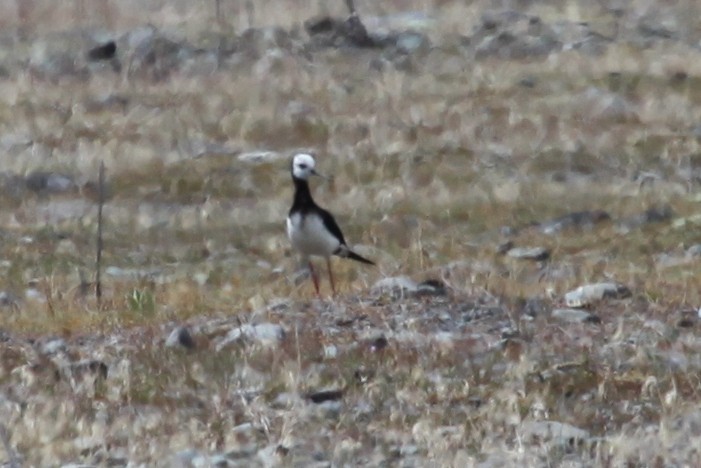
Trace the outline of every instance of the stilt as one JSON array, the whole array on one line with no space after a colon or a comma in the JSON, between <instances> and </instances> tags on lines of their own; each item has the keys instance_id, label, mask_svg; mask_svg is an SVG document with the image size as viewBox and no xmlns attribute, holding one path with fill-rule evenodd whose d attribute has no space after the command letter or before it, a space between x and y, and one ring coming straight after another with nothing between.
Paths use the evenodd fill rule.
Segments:
<instances>
[{"instance_id":1,"label":"stilt","mask_svg":"<svg viewBox=\"0 0 701 468\"><path fill-rule=\"evenodd\" d=\"M309 260L308 265L310 272L315 288L317 296L320 296L319 280L313 267L313 265L311 261L310 262Z\"/></svg>"},{"instance_id":2,"label":"stilt","mask_svg":"<svg viewBox=\"0 0 701 468\"><path fill-rule=\"evenodd\" d=\"M327 265L330 283L332 291L332 295L335 297L336 293L335 288L335 284L332 271L330 257L327 257L326 262L327 260Z\"/></svg>"}]
</instances>

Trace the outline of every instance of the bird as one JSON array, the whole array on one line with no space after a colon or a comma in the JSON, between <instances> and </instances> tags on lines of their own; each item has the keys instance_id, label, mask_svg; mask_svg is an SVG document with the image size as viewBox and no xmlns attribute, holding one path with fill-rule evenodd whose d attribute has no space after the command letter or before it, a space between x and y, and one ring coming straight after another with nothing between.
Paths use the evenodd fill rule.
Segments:
<instances>
[{"instance_id":1,"label":"bird","mask_svg":"<svg viewBox=\"0 0 701 468\"><path fill-rule=\"evenodd\" d=\"M311 176L325 177L316 171L315 167L316 163L314 156L307 153L298 153L293 156L291 164L291 174L295 189L293 201L286 221L287 231L292 247L302 255L303 260L307 263L315 288L317 296L320 296L319 280L314 270L310 257L314 256L325 257L327 265L330 284L334 297L336 293L330 258L334 256L351 259L369 265L376 265L373 261L367 259L350 249L339 226L331 213L318 205L313 199L308 182Z\"/></svg>"}]
</instances>

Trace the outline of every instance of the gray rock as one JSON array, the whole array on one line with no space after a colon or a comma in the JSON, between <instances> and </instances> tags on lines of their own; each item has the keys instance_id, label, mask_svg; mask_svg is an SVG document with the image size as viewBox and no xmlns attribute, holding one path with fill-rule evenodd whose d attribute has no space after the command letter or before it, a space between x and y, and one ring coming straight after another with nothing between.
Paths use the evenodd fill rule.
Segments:
<instances>
[{"instance_id":1,"label":"gray rock","mask_svg":"<svg viewBox=\"0 0 701 468\"><path fill-rule=\"evenodd\" d=\"M422 11L406 11L404 12L381 16L374 16L364 17L363 20L367 28L377 34L386 35L399 31L424 31L434 28L437 24L435 18Z\"/></svg>"},{"instance_id":2,"label":"gray rock","mask_svg":"<svg viewBox=\"0 0 701 468\"><path fill-rule=\"evenodd\" d=\"M415 292L418 286L416 282L405 276L398 276L396 277L390 277L384 278L378 281L373 285L372 289L376 292Z\"/></svg>"},{"instance_id":3,"label":"gray rock","mask_svg":"<svg viewBox=\"0 0 701 468\"><path fill-rule=\"evenodd\" d=\"M165 345L167 347L174 347L181 346L187 349L194 349L196 345L194 340L188 328L183 326L176 328L171 332L166 340Z\"/></svg>"},{"instance_id":4,"label":"gray rock","mask_svg":"<svg viewBox=\"0 0 701 468\"><path fill-rule=\"evenodd\" d=\"M442 296L447 294L447 289L445 284L441 280L433 279L429 279L417 284L416 288L415 295L420 296Z\"/></svg>"},{"instance_id":5,"label":"gray rock","mask_svg":"<svg viewBox=\"0 0 701 468\"><path fill-rule=\"evenodd\" d=\"M64 339L60 338L54 338L47 341L40 345L39 350L42 354L51 355L56 353L60 351L64 351L66 348L66 343Z\"/></svg>"},{"instance_id":6,"label":"gray rock","mask_svg":"<svg viewBox=\"0 0 701 468\"><path fill-rule=\"evenodd\" d=\"M476 58L497 57L503 59L518 59L545 56L562 48L562 44L550 27L543 22L536 16L531 16L512 10L507 10L496 12L488 12L483 15L480 23L472 36L467 41L468 45L474 46Z\"/></svg>"},{"instance_id":7,"label":"gray rock","mask_svg":"<svg viewBox=\"0 0 701 468\"><path fill-rule=\"evenodd\" d=\"M326 359L334 359L338 357L338 348L336 345L330 344L332 345L324 345L323 352L325 360Z\"/></svg>"},{"instance_id":8,"label":"gray rock","mask_svg":"<svg viewBox=\"0 0 701 468\"><path fill-rule=\"evenodd\" d=\"M191 464L193 468L223 468L231 466L230 460L225 456L223 455L208 455L198 454L192 459Z\"/></svg>"},{"instance_id":9,"label":"gray rock","mask_svg":"<svg viewBox=\"0 0 701 468\"><path fill-rule=\"evenodd\" d=\"M399 451L400 455L405 457L407 456L411 456L416 455L419 451L419 447L414 444L405 444L400 447Z\"/></svg>"},{"instance_id":10,"label":"gray rock","mask_svg":"<svg viewBox=\"0 0 701 468\"><path fill-rule=\"evenodd\" d=\"M550 256L550 253L548 249L541 247L516 247L509 250L506 255L512 258L524 260L541 261L547 260Z\"/></svg>"},{"instance_id":11,"label":"gray rock","mask_svg":"<svg viewBox=\"0 0 701 468\"><path fill-rule=\"evenodd\" d=\"M613 39L604 36L592 30L589 24L581 22L575 22L563 20L553 22L551 26L555 34L563 44L563 50L577 50L586 54L593 55L599 55L603 54L608 46L614 42Z\"/></svg>"},{"instance_id":12,"label":"gray rock","mask_svg":"<svg viewBox=\"0 0 701 468\"><path fill-rule=\"evenodd\" d=\"M524 421L519 428L524 439L529 441L534 438L549 445L564 446L573 446L574 442L587 440L591 437L589 432L569 424L555 421Z\"/></svg>"},{"instance_id":13,"label":"gray rock","mask_svg":"<svg viewBox=\"0 0 701 468\"><path fill-rule=\"evenodd\" d=\"M230 345L245 339L250 340L264 347L275 347L281 342L285 335L284 329L280 325L271 323L262 323L264 324L252 325L247 324L233 329L216 345L216 351L218 352Z\"/></svg>"},{"instance_id":14,"label":"gray rock","mask_svg":"<svg viewBox=\"0 0 701 468\"><path fill-rule=\"evenodd\" d=\"M594 304L605 299L621 299L631 296L631 291L625 286L614 283L597 283L581 286L565 294L565 301L568 307L583 307Z\"/></svg>"},{"instance_id":15,"label":"gray rock","mask_svg":"<svg viewBox=\"0 0 701 468\"><path fill-rule=\"evenodd\" d=\"M606 212L602 210L595 210L593 211L584 211L574 212L545 222L541 224L540 228L543 233L551 235L556 234L566 229L572 228L585 229L592 229L596 224L607 221L611 219L610 215Z\"/></svg>"},{"instance_id":16,"label":"gray rock","mask_svg":"<svg viewBox=\"0 0 701 468\"><path fill-rule=\"evenodd\" d=\"M344 20L327 16L312 18L304 22L305 30L312 40L313 44L323 47L337 47L370 48L381 47L382 43L375 38L370 36L357 14L350 16Z\"/></svg>"},{"instance_id":17,"label":"gray rock","mask_svg":"<svg viewBox=\"0 0 701 468\"><path fill-rule=\"evenodd\" d=\"M593 317L599 318L585 310L580 309L560 308L552 311L551 316L554 318L568 322L586 322L597 321Z\"/></svg>"},{"instance_id":18,"label":"gray rock","mask_svg":"<svg viewBox=\"0 0 701 468\"><path fill-rule=\"evenodd\" d=\"M32 191L42 193L60 193L75 189L75 183L70 177L65 175L51 172L36 171L31 173L26 176L25 181L27 188Z\"/></svg>"},{"instance_id":19,"label":"gray rock","mask_svg":"<svg viewBox=\"0 0 701 468\"><path fill-rule=\"evenodd\" d=\"M393 40L397 51L403 53L412 53L420 49L425 50L430 47L430 42L424 34L412 31L399 33L390 40Z\"/></svg>"},{"instance_id":20,"label":"gray rock","mask_svg":"<svg viewBox=\"0 0 701 468\"><path fill-rule=\"evenodd\" d=\"M45 294L36 287L38 282L33 279L29 281L29 287L25 291L24 296L26 300L39 302L40 303L46 303L46 298Z\"/></svg>"},{"instance_id":21,"label":"gray rock","mask_svg":"<svg viewBox=\"0 0 701 468\"><path fill-rule=\"evenodd\" d=\"M701 257L701 244L694 244L686 250L686 256L689 257Z\"/></svg>"}]
</instances>

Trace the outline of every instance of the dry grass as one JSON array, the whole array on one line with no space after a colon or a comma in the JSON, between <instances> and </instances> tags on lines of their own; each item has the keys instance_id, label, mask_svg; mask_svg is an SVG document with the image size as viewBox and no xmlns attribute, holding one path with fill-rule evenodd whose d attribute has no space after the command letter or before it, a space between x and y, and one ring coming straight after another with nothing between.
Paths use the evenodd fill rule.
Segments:
<instances>
[{"instance_id":1,"label":"dry grass","mask_svg":"<svg viewBox=\"0 0 701 468\"><path fill-rule=\"evenodd\" d=\"M0 80L0 133L6 142L32 141L28 149L3 143L2 169L22 175L38 169L72 173L79 185L95 180L100 159L106 162L112 196L107 206L105 265L140 272L142 277L106 275L105 303L98 311L89 287L81 291L81 277L92 279L96 206L78 195L3 194L0 204L2 289L22 298L2 311L0 327L13 335L41 340L56 334L73 343L91 342L66 358L100 359L110 366L106 380L91 373L56 380L56 365L40 358L27 364L24 347L12 341L2 346L0 383L7 396L0 409L12 448L31 466L49 466L64 462L169 464L173 453L192 448L244 460L268 446L281 465L308 466L318 458L335 464L475 466L481 462L511 466L693 466L699 464L699 327L677 328L681 311L698 308L701 283L697 259L663 266L660 255L682 258L684 249L699 242L697 185L701 67L697 52L678 43L638 49L620 40L599 57L568 51L538 61L471 60L451 45L459 34L469 34L489 2L358 3L368 17L412 8L431 12L441 3L430 37L441 46L405 71L370 67L371 53L319 52L312 58L292 53L206 76L175 75L156 83L98 73L85 82L50 83L19 74ZM292 195L286 159L253 164L223 153L192 157L201 144L219 145L233 152L310 148L319 152L319 169L336 177L314 187L315 196L336 213L348 239L380 264L377 270L336 262L340 299L312 301L309 282L295 283L296 262L284 236L283 221ZM200 40L214 17L214 2L138 2L98 2L24 2L20 12L11 1L0 5L0 29L24 31L18 54L42 34L81 27L122 31L146 22ZM287 332L280 348L240 343L215 354L205 333L192 353L162 347L172 323L198 324L213 319L281 323ZM525 299L540 298L550 310L573 287L610 278L632 287L633 298L595 308L601 324L559 324L542 312L532 319L523 312ZM619 220L663 204L674 210L674 220L622 233L614 223L548 237L527 225L574 211L604 209ZM250 20L243 2L223 1L221 23L207 32L227 35L252 25L294 27L317 12L317 2L299 1L283 11L277 2L256 2ZM444 279L451 287L450 298L396 300L367 292L377 279L394 275ZM610 14L574 1L534 3L530 11L548 21L560 18L608 26ZM504 226L520 228L516 244L549 247L553 259L544 267L495 255ZM460 331L450 330L436 318L443 311L460 321L468 306L505 309L506 316L476 321ZM544 420L566 423L591 433L584 441L549 436L533 425ZM323 389L344 389L341 405L314 405L298 396ZM125 107L94 109L93 102L111 94L126 99ZM373 352L372 332L385 332L390 346ZM605 107L612 95L625 100L625 107ZM60 219L65 203L80 213ZM643 185L639 174L654 174L654 183ZM40 298L23 297L30 284ZM698 13L691 1L676 6ZM532 88L518 84L526 77L537 84ZM270 306L290 297L284 308Z\"/></svg>"}]
</instances>

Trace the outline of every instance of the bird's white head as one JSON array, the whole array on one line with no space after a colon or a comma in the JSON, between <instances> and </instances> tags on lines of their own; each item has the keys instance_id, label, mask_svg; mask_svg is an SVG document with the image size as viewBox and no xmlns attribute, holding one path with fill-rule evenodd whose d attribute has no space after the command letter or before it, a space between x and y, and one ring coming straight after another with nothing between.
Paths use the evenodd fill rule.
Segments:
<instances>
[{"instance_id":1,"label":"bird's white head","mask_svg":"<svg viewBox=\"0 0 701 468\"><path fill-rule=\"evenodd\" d=\"M313 156L307 153L298 153L293 157L292 164L292 174L295 179L308 180L310 176L314 175L321 176L315 169L315 160Z\"/></svg>"}]
</instances>

